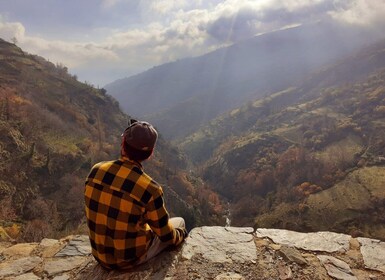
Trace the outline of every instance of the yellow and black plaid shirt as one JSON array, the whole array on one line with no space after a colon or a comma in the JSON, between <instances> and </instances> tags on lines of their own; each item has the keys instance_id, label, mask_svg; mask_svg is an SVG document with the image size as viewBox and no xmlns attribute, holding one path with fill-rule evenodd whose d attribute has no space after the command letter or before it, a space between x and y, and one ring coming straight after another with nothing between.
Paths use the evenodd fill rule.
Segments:
<instances>
[{"instance_id":1,"label":"yellow and black plaid shirt","mask_svg":"<svg viewBox=\"0 0 385 280\"><path fill-rule=\"evenodd\" d=\"M146 257L146 253L152 241L156 234L164 243L179 245L185 239L183 230L174 228L169 222L169 216L164 204L162 187L143 172L142 166L138 163L123 157L118 160L98 163L91 170L86 181L85 195L86 215L93 255L100 264L107 268L113 269L129 267Z\"/></svg>"}]
</instances>

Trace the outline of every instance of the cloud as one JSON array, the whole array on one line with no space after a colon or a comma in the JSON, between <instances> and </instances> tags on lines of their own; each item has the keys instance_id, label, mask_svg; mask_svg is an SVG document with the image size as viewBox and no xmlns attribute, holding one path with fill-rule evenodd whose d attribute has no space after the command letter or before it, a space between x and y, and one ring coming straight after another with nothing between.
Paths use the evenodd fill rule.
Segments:
<instances>
[{"instance_id":1,"label":"cloud","mask_svg":"<svg viewBox=\"0 0 385 280\"><path fill-rule=\"evenodd\" d=\"M384 27L385 14L383 0L288 0L284 1L276 0L156 0L149 1L131 0L101 0L98 5L91 5L95 1L85 0L84 4L93 6L89 10L79 9L68 27L68 15L74 11L70 0L68 7L60 1L52 1L56 11L63 11L61 17L52 17L52 26L46 23L48 34L55 34L55 40L41 34L30 34L34 30L29 25L34 22L24 11L22 15L30 21L25 25L17 20L5 21L0 18L0 36L7 40L15 37L22 48L29 52L38 54L55 62L62 62L75 71L80 70L94 72L99 68L101 73L105 70L104 78L106 82L142 71L159 64L182 58L200 55L232 43L287 26L322 20L326 17L336 19L347 24L357 24ZM39 25L34 29L41 33L44 29Z\"/></svg>"},{"instance_id":2,"label":"cloud","mask_svg":"<svg viewBox=\"0 0 385 280\"><path fill-rule=\"evenodd\" d=\"M75 68L87 64L96 60L101 64L107 62L112 63L116 62L119 58L114 52L93 43L70 43L62 41L49 41L39 38L27 37L19 43L23 48L28 49L29 52L42 54L44 57L48 58L52 61L63 63L71 68Z\"/></svg>"},{"instance_id":3,"label":"cloud","mask_svg":"<svg viewBox=\"0 0 385 280\"><path fill-rule=\"evenodd\" d=\"M235 42L241 40L263 33L300 23L311 22L317 21L324 17L326 13L334 9L333 0L304 1L298 0L291 0L283 1L273 0L259 1L243 0L239 1L231 0L227 0L217 6L213 13L217 16L208 23L207 30L210 36L220 41L230 41Z\"/></svg>"},{"instance_id":4,"label":"cloud","mask_svg":"<svg viewBox=\"0 0 385 280\"><path fill-rule=\"evenodd\" d=\"M6 22L2 22L1 17L0 19L0 37L4 39L9 41L10 40L13 38L15 38L18 40L22 38L24 38L25 29L23 25L22 24L17 22L13 23Z\"/></svg>"},{"instance_id":5,"label":"cloud","mask_svg":"<svg viewBox=\"0 0 385 280\"><path fill-rule=\"evenodd\" d=\"M25 27L20 22L6 22L0 21L0 37L9 41L16 37L17 44L25 50L33 54L38 54L54 62L59 62L71 67L77 67L83 64L86 64L96 59L106 62L106 61L113 62L117 60L118 56L112 51L93 43L84 43L70 42L58 40L49 40L38 37L27 36Z\"/></svg>"},{"instance_id":6,"label":"cloud","mask_svg":"<svg viewBox=\"0 0 385 280\"><path fill-rule=\"evenodd\" d=\"M329 13L332 17L338 20L349 24L365 26L369 27L373 27L377 26L383 30L385 22L385 4L383 0L360 0L346 1L339 0L341 1L335 1L335 10Z\"/></svg>"},{"instance_id":7,"label":"cloud","mask_svg":"<svg viewBox=\"0 0 385 280\"><path fill-rule=\"evenodd\" d=\"M176 11L184 8L187 6L188 2L187 0L159 0L155 1L151 1L153 2L150 4L150 9L158 13L164 14L168 13L172 11Z\"/></svg>"},{"instance_id":8,"label":"cloud","mask_svg":"<svg viewBox=\"0 0 385 280\"><path fill-rule=\"evenodd\" d=\"M235 14L230 16L226 16L220 17L209 24L207 30L208 34L219 41L233 41L233 42L252 37L258 33L258 27L260 26L260 22L257 15L253 10L240 10Z\"/></svg>"},{"instance_id":9,"label":"cloud","mask_svg":"<svg viewBox=\"0 0 385 280\"><path fill-rule=\"evenodd\" d=\"M176 19L170 23L167 27L159 23L154 23L142 29L134 29L123 32L115 32L102 43L103 47L117 53L122 60L132 67L138 67L144 70L148 65L152 66L188 56L192 56L202 54L208 50L205 48L207 33L199 27L198 16L191 20L185 19ZM200 11L190 12L192 17Z\"/></svg>"},{"instance_id":10,"label":"cloud","mask_svg":"<svg viewBox=\"0 0 385 280\"><path fill-rule=\"evenodd\" d=\"M102 8L105 9L109 9L113 7L122 0L102 0L101 5Z\"/></svg>"}]
</instances>

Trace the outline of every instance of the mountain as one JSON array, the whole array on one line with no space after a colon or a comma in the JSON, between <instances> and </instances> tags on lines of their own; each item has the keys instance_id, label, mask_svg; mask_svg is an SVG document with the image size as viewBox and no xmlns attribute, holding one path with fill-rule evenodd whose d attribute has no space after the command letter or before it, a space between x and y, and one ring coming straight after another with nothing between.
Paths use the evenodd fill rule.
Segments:
<instances>
[{"instance_id":1,"label":"mountain","mask_svg":"<svg viewBox=\"0 0 385 280\"><path fill-rule=\"evenodd\" d=\"M286 88L300 80L319 67L345 55L373 40L373 34L361 28L349 29L331 22L320 22L316 24L299 26L266 34L261 35L199 57L185 59L155 67L140 74L113 82L105 87L109 93L119 101L124 111L129 112L135 116L144 117L157 125L166 138L174 140L182 137L194 131L198 126L207 122L219 114L241 105L247 100L255 99Z\"/></svg>"},{"instance_id":2,"label":"mountain","mask_svg":"<svg viewBox=\"0 0 385 280\"><path fill-rule=\"evenodd\" d=\"M254 225L258 227L276 227L304 231L330 230L373 237L382 239L385 233L384 220L385 151L385 41L381 41L312 75L300 84L247 104L214 120L208 125L185 139L180 146L190 159L194 160L207 185L227 199L230 204L232 225Z\"/></svg>"},{"instance_id":3,"label":"mountain","mask_svg":"<svg viewBox=\"0 0 385 280\"><path fill-rule=\"evenodd\" d=\"M249 133L250 129L264 129L268 132L270 128L265 119L268 115L273 115L294 104L318 98L323 91L327 88L356 82L367 78L370 74L379 70L385 67L385 39L370 45L343 59L338 60L318 71L314 72L305 79L296 85L272 94L267 97L248 102L244 105L229 112L213 120L185 138L179 141L179 145L186 154L189 159L196 163L208 160L215 153L215 148L227 141L231 137ZM258 127L258 122L263 121L266 127L262 126Z\"/></svg>"},{"instance_id":4,"label":"mountain","mask_svg":"<svg viewBox=\"0 0 385 280\"><path fill-rule=\"evenodd\" d=\"M84 180L92 165L98 161L116 159L119 154L122 130L126 127L128 116L121 111L117 101L107 94L104 89L97 89L76 80L64 65L55 65L41 57L25 53L18 47L0 39L0 219L0 232L5 232L9 238L30 241L36 241L44 237L61 236L84 228L84 208L83 204ZM184 158L160 136L154 157L145 164L146 170L164 185L164 190L169 201L169 209L172 214L185 216L190 227L203 222L212 223L218 216L218 211L213 209L220 206L211 190L203 190L199 181L182 169L186 164ZM212 196L211 202L203 201L203 195ZM201 201L206 206L205 211L200 211Z\"/></svg>"}]
</instances>

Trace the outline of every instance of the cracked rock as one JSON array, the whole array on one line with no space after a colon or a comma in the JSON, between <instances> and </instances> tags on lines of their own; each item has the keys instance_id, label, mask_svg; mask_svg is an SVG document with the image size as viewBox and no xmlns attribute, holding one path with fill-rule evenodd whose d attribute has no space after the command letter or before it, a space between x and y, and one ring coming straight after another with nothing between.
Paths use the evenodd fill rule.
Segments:
<instances>
[{"instance_id":1,"label":"cracked rock","mask_svg":"<svg viewBox=\"0 0 385 280\"><path fill-rule=\"evenodd\" d=\"M318 258L327 271L328 275L336 279L345 280L357 280L357 277L355 277L349 265L343 261L338 259L337 258L325 255L319 255Z\"/></svg>"},{"instance_id":2,"label":"cracked rock","mask_svg":"<svg viewBox=\"0 0 385 280\"><path fill-rule=\"evenodd\" d=\"M66 246L55 255L56 257L71 256L83 256L90 255L91 253L91 248L88 237L84 235L80 236L77 236L71 240L70 241Z\"/></svg>"},{"instance_id":3,"label":"cracked rock","mask_svg":"<svg viewBox=\"0 0 385 280\"><path fill-rule=\"evenodd\" d=\"M16 261L5 262L0 264L0 279L2 279L2 277L13 276L18 276L26 273L32 270L43 261L40 257L35 256L33 257L27 257L15 260Z\"/></svg>"},{"instance_id":4,"label":"cracked rock","mask_svg":"<svg viewBox=\"0 0 385 280\"><path fill-rule=\"evenodd\" d=\"M200 255L205 259L215 263L231 262L235 261L240 262L248 262L255 261L257 257L256 248L253 238L253 228L248 228L222 227L216 226L218 227L202 227L193 229L190 233L187 241L182 250L182 257L185 259L190 259L196 255Z\"/></svg>"},{"instance_id":5,"label":"cracked rock","mask_svg":"<svg viewBox=\"0 0 385 280\"><path fill-rule=\"evenodd\" d=\"M286 246L288 245L283 245L279 250L280 255L284 257L288 261L297 263L301 265L304 265L308 263L302 256L300 252L296 249L292 247Z\"/></svg>"},{"instance_id":6,"label":"cracked rock","mask_svg":"<svg viewBox=\"0 0 385 280\"><path fill-rule=\"evenodd\" d=\"M363 238L357 238L357 239L361 245L361 246L360 250L363 257L365 266L368 268L379 271L385 273L385 243L375 239Z\"/></svg>"},{"instance_id":7,"label":"cracked rock","mask_svg":"<svg viewBox=\"0 0 385 280\"><path fill-rule=\"evenodd\" d=\"M267 229L261 228L256 230L257 237L262 238L266 237L270 239L275 243L297 247L295 248L311 251L321 251L330 253L335 252L345 252L349 250L350 235L342 234L331 232L324 232L304 233L280 229Z\"/></svg>"},{"instance_id":8,"label":"cracked rock","mask_svg":"<svg viewBox=\"0 0 385 280\"><path fill-rule=\"evenodd\" d=\"M76 257L71 257L65 258L55 259L47 261L44 265L44 271L50 276L56 275L67 271L70 271L81 266L86 260L84 257L74 256Z\"/></svg>"}]
</instances>

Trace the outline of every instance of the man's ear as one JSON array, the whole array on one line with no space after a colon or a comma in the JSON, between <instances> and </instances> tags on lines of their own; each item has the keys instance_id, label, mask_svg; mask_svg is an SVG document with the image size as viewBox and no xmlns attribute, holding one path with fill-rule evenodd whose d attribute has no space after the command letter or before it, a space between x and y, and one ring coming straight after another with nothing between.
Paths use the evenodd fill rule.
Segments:
<instances>
[{"instance_id":1,"label":"man's ear","mask_svg":"<svg viewBox=\"0 0 385 280\"><path fill-rule=\"evenodd\" d=\"M121 156L123 156L127 157L126 153L124 149L124 142L125 140L123 136L122 138L121 146L120 149L121 147L120 154L121 152Z\"/></svg>"},{"instance_id":2,"label":"man's ear","mask_svg":"<svg viewBox=\"0 0 385 280\"><path fill-rule=\"evenodd\" d=\"M152 150L150 156L146 159L151 159L151 157L152 157L154 153L154 149Z\"/></svg>"}]
</instances>

